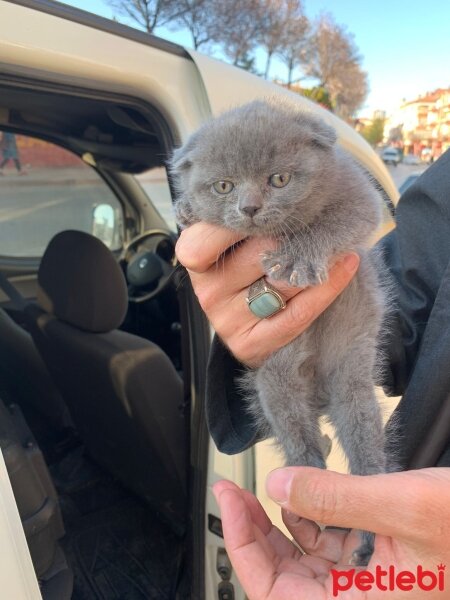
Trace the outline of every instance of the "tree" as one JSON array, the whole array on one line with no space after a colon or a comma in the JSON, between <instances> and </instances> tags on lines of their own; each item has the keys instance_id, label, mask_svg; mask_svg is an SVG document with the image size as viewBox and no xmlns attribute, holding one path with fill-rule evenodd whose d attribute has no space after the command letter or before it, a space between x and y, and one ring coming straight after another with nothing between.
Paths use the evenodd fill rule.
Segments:
<instances>
[{"instance_id":1,"label":"tree","mask_svg":"<svg viewBox=\"0 0 450 600\"><path fill-rule=\"evenodd\" d=\"M370 126L363 129L361 133L366 140L373 146L379 144L383 139L384 131L385 119L379 118L374 118Z\"/></svg>"},{"instance_id":2,"label":"tree","mask_svg":"<svg viewBox=\"0 0 450 600\"><path fill-rule=\"evenodd\" d=\"M202 47L215 40L217 36L217 23L216 10L217 0L178 0L175 4L178 15L173 19L172 28L185 28L191 33L194 49L197 50Z\"/></svg>"},{"instance_id":3,"label":"tree","mask_svg":"<svg viewBox=\"0 0 450 600\"><path fill-rule=\"evenodd\" d=\"M307 47L309 43L309 39L310 25L308 19L301 12L297 12L294 16L287 21L282 39L280 41L280 47L277 53L282 61L286 64L288 71L287 81L288 89L294 83L293 76L295 69L302 65L305 60Z\"/></svg>"},{"instance_id":4,"label":"tree","mask_svg":"<svg viewBox=\"0 0 450 600\"><path fill-rule=\"evenodd\" d=\"M305 64L305 72L307 76L318 80L320 86L324 87L329 93L336 112L346 119L363 103L368 91L367 76L360 66L361 58L352 36L341 26L336 24L332 16L328 14L323 14L315 25L310 45L304 56Z\"/></svg>"},{"instance_id":5,"label":"tree","mask_svg":"<svg viewBox=\"0 0 450 600\"><path fill-rule=\"evenodd\" d=\"M260 35L265 23L264 18L264 2L261 0L226 0L228 1L217 2L215 11L216 27L214 37L216 42L220 43L223 51L234 65L253 65L252 54L257 45Z\"/></svg>"},{"instance_id":6,"label":"tree","mask_svg":"<svg viewBox=\"0 0 450 600\"><path fill-rule=\"evenodd\" d=\"M266 50L267 56L264 77L267 79L273 55L286 49L287 45L292 42L292 36L290 36L290 28L293 21L301 19L306 19L303 14L303 9L301 0L262 0L262 6L264 18L262 23L259 40L259 44ZM289 36L289 40L285 39Z\"/></svg>"},{"instance_id":7,"label":"tree","mask_svg":"<svg viewBox=\"0 0 450 600\"><path fill-rule=\"evenodd\" d=\"M109 0L110 5L117 11L119 15L128 17L138 25L149 33L152 33L156 27L165 24L179 16L179 8L175 0Z\"/></svg>"},{"instance_id":8,"label":"tree","mask_svg":"<svg viewBox=\"0 0 450 600\"><path fill-rule=\"evenodd\" d=\"M316 86L317 87L301 89L300 92L301 94L310 99L321 105L329 110L333 110L333 106L328 92L325 88Z\"/></svg>"},{"instance_id":9,"label":"tree","mask_svg":"<svg viewBox=\"0 0 450 600\"><path fill-rule=\"evenodd\" d=\"M234 65L256 75L261 76L261 73L257 69L255 65L255 57L248 54L244 54L246 55L240 56L238 62Z\"/></svg>"},{"instance_id":10,"label":"tree","mask_svg":"<svg viewBox=\"0 0 450 600\"><path fill-rule=\"evenodd\" d=\"M332 95L336 113L343 119L349 120L354 113L362 106L367 96L368 90L367 74L361 69L359 65L350 65L340 73L333 86L334 92L334 100Z\"/></svg>"}]
</instances>

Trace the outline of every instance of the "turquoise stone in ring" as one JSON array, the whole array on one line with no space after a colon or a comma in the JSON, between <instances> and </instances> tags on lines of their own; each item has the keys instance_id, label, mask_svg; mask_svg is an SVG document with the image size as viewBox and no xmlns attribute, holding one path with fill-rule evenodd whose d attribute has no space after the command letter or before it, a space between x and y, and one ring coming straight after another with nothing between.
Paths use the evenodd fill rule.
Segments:
<instances>
[{"instance_id":1,"label":"turquoise stone in ring","mask_svg":"<svg viewBox=\"0 0 450 600\"><path fill-rule=\"evenodd\" d=\"M263 277L250 286L246 300L250 311L257 317L261 319L267 318L272 316L285 308L286 304L280 294L270 285L266 282Z\"/></svg>"}]
</instances>

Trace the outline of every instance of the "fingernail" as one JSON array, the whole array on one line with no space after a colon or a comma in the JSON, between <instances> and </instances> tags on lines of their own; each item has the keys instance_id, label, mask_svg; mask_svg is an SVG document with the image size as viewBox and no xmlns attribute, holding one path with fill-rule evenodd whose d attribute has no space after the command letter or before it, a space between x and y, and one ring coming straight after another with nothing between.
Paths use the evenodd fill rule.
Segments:
<instances>
[{"instance_id":1,"label":"fingernail","mask_svg":"<svg viewBox=\"0 0 450 600\"><path fill-rule=\"evenodd\" d=\"M276 502L280 504L287 503L290 495L290 490L294 473L288 469L281 468L273 471L268 475L266 482L266 490L268 495Z\"/></svg>"},{"instance_id":2,"label":"fingernail","mask_svg":"<svg viewBox=\"0 0 450 600\"><path fill-rule=\"evenodd\" d=\"M346 271L350 273L351 273L355 272L359 264L359 257L356 253L351 253L346 256L343 260L343 265Z\"/></svg>"}]
</instances>

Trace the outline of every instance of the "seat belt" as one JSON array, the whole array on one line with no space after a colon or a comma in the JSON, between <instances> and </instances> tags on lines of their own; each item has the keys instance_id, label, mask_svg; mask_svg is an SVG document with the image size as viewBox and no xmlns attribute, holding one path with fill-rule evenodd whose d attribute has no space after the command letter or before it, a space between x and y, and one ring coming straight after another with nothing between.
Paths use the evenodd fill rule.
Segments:
<instances>
[{"instance_id":1,"label":"seat belt","mask_svg":"<svg viewBox=\"0 0 450 600\"><path fill-rule=\"evenodd\" d=\"M4 274L0 272L0 287L12 303L17 310L24 311L25 308L29 303L20 293L10 282Z\"/></svg>"}]
</instances>

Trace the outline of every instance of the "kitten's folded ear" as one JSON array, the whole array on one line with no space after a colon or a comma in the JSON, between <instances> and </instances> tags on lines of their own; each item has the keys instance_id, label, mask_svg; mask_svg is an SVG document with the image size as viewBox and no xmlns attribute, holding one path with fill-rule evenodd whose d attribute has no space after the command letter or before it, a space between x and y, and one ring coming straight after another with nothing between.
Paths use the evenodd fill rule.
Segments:
<instances>
[{"instance_id":1,"label":"kitten's folded ear","mask_svg":"<svg viewBox=\"0 0 450 600\"><path fill-rule=\"evenodd\" d=\"M190 137L186 143L182 146L174 150L174 151L168 163L171 172L175 174L179 174L189 169L192 165L192 152L195 146L196 137L195 135Z\"/></svg>"},{"instance_id":2,"label":"kitten's folded ear","mask_svg":"<svg viewBox=\"0 0 450 600\"><path fill-rule=\"evenodd\" d=\"M335 130L323 120L310 115L303 114L299 116L299 124L304 128L306 124L310 134L310 141L315 145L322 148L327 149L331 148L336 143L337 137Z\"/></svg>"}]
</instances>

